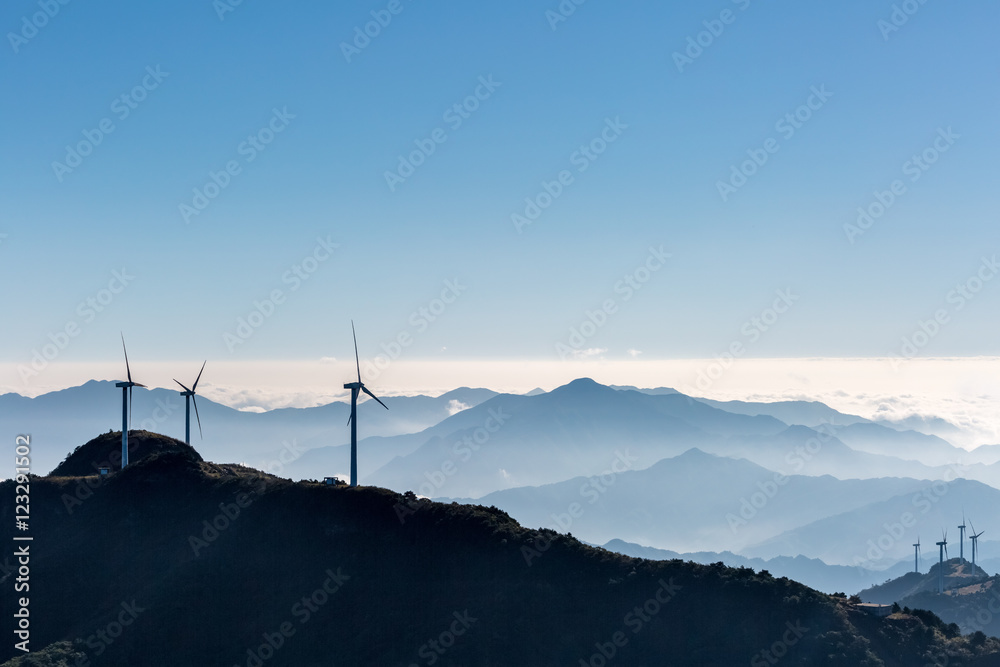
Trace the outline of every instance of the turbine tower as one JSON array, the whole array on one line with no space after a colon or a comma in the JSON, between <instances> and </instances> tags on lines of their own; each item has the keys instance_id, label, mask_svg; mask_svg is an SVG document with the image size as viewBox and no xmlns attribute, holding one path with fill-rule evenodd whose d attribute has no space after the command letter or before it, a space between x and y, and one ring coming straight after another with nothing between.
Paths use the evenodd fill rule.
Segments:
<instances>
[{"instance_id":1,"label":"turbine tower","mask_svg":"<svg viewBox=\"0 0 1000 667\"><path fill-rule=\"evenodd\" d=\"M357 372L358 378L357 382L345 383L343 387L351 389L351 414L349 418L349 423L351 427L351 476L350 487L357 487L357 403L359 395L362 391L367 394L381 405L388 410L388 407L377 397L365 387L361 380L360 367L355 330L353 320L352 321L352 332L354 339Z\"/></svg>"},{"instance_id":2,"label":"turbine tower","mask_svg":"<svg viewBox=\"0 0 1000 667\"><path fill-rule=\"evenodd\" d=\"M179 394L186 398L185 423L185 441L190 447L190 415L191 401L194 405L200 434L203 437L195 396L196 394L196 388L207 362L206 359L194 383L190 389L175 379L173 380L185 390Z\"/></svg>"},{"instance_id":3,"label":"turbine tower","mask_svg":"<svg viewBox=\"0 0 1000 667\"><path fill-rule=\"evenodd\" d=\"M943 540L935 544L939 547L939 593L944 593L944 560L947 553L947 544L946 531L943 531Z\"/></svg>"},{"instance_id":4,"label":"turbine tower","mask_svg":"<svg viewBox=\"0 0 1000 667\"><path fill-rule=\"evenodd\" d=\"M985 531L981 531L978 533L975 532L974 527L970 522L971 531L970 538L972 542L972 565L975 566L978 549L977 540Z\"/></svg>"},{"instance_id":5,"label":"turbine tower","mask_svg":"<svg viewBox=\"0 0 1000 667\"><path fill-rule=\"evenodd\" d=\"M137 383L132 380L128 361L127 352L124 339L122 334L123 349L125 357L127 373L127 381L121 382L117 382L115 386L122 389L122 461L121 465L122 471L128 464L128 427L130 423L131 413L131 406L132 388L136 386L145 388L145 385Z\"/></svg>"},{"instance_id":6,"label":"turbine tower","mask_svg":"<svg viewBox=\"0 0 1000 667\"><path fill-rule=\"evenodd\" d=\"M915 568L914 572L919 573L919 564L920 544L920 540L918 535L918 542L912 545L915 549Z\"/></svg>"},{"instance_id":7,"label":"turbine tower","mask_svg":"<svg viewBox=\"0 0 1000 667\"><path fill-rule=\"evenodd\" d=\"M964 562L964 534L966 527L965 522L964 511L963 513L963 524L958 526L960 533L960 562Z\"/></svg>"}]
</instances>

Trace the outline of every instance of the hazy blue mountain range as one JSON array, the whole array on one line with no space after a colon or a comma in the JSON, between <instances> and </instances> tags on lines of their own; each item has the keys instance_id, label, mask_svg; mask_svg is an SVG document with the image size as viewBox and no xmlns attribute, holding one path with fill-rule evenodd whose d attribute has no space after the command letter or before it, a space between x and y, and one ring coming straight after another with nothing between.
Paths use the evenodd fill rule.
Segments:
<instances>
[{"instance_id":1,"label":"hazy blue mountain range","mask_svg":"<svg viewBox=\"0 0 1000 667\"><path fill-rule=\"evenodd\" d=\"M803 556L782 556L769 559L749 558L728 551L720 552L703 552L681 553L644 546L616 539L604 544L603 548L633 557L660 560L678 559L705 564L721 562L730 567L751 567L758 571L765 570L777 577L784 576L826 593L844 592L850 594L904 574L913 563L901 562L884 571L870 571L861 568L827 564L820 560L807 558Z\"/></svg>"},{"instance_id":2,"label":"hazy blue mountain range","mask_svg":"<svg viewBox=\"0 0 1000 667\"><path fill-rule=\"evenodd\" d=\"M243 462L263 468L290 444L297 451L328 444L349 443L350 435L346 425L350 410L349 404L340 402L306 409L286 408L259 413L239 411L199 396L198 405L205 439L199 437L195 417L192 410L192 444L214 460ZM33 436L35 472L44 473L55 467L67 452L101 432L121 429L121 390L108 381L92 381L80 386L29 398L14 394L0 395L0 429L10 434L29 433ZM424 396L383 398L390 410L385 410L373 403L377 411L364 404L359 408L362 433L370 435L393 435L420 431L445 419L456 409L477 404L497 394L490 390L461 388L435 398ZM174 390L135 388L131 428L160 432L184 439L184 399ZM341 470L348 469L349 459L339 464Z\"/></svg>"},{"instance_id":3,"label":"hazy blue mountain range","mask_svg":"<svg viewBox=\"0 0 1000 667\"><path fill-rule=\"evenodd\" d=\"M524 525L568 531L589 542L601 544L615 538L661 548L688 551L736 551L816 521L908 493L914 493L927 487L929 482L903 478L841 480L831 477L790 476L782 479L773 472L747 461L715 456L693 449L679 456L662 460L648 468L601 476L583 477L537 487L523 487L494 492L475 501L505 510ZM800 551L787 551L776 555L796 554ZM573 504L580 506L574 517Z\"/></svg>"},{"instance_id":4,"label":"hazy blue mountain range","mask_svg":"<svg viewBox=\"0 0 1000 667\"><path fill-rule=\"evenodd\" d=\"M938 550L934 543L941 540L942 530L947 530L950 556L958 555L958 526L964 513L977 530L992 535L1000 534L1000 517L995 510L1000 504L1000 490L972 480L959 479L951 482L923 482L922 488L815 521L741 550L742 554L753 557L770 558L778 555L799 554L833 564L859 565L872 568L913 557L914 545L920 538L925 564L938 561ZM982 558L992 558L985 544L980 544ZM966 557L970 555L971 543L966 535L965 548Z\"/></svg>"}]
</instances>

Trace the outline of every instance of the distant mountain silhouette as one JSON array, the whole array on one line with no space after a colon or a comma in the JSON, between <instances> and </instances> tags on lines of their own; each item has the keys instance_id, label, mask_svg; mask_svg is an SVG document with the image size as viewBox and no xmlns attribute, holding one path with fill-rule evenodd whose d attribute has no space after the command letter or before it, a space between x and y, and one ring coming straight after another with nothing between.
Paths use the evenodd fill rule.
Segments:
<instances>
[{"instance_id":1,"label":"distant mountain silhouette","mask_svg":"<svg viewBox=\"0 0 1000 667\"><path fill-rule=\"evenodd\" d=\"M1000 641L973 642L932 616L878 619L846 602L752 569L630 558L587 546L562 534L524 529L497 508L432 503L378 488L352 488L290 482L241 467L207 463L185 450L145 456L92 489L93 494L68 513L61 501L73 477L31 478L31 657L19 657L10 640L0 644L0 661L17 657L5 667L68 664L168 666L183 665L544 665L615 664L728 665L752 663L778 643L788 665L915 665L932 655L947 655L964 665L996 664ZM9 627L17 607L14 571L8 560L0 577L0 615ZM14 482L0 483L0 540L12 544Z\"/></svg>"},{"instance_id":2,"label":"distant mountain silhouette","mask_svg":"<svg viewBox=\"0 0 1000 667\"><path fill-rule=\"evenodd\" d=\"M928 483L914 479L841 480L831 477L792 476L784 478L747 460L720 457L693 449L679 456L665 459L648 468L604 475L583 476L557 483L535 487L520 487L491 493L475 501L501 508L525 525L562 528L596 545L615 538L646 545L690 551L734 551L818 520L852 510L862 512L870 504L923 489ZM581 507L575 518L568 513L573 503ZM768 555L768 557L801 553L792 550Z\"/></svg>"},{"instance_id":3,"label":"distant mountain silhouette","mask_svg":"<svg viewBox=\"0 0 1000 667\"><path fill-rule=\"evenodd\" d=\"M814 401L780 401L772 402L720 401L704 398L698 398L702 403L733 413L749 415L765 415L774 417L790 425L800 425L812 427L823 425L842 426L859 423L865 423L869 421L861 417L840 412L820 402Z\"/></svg>"},{"instance_id":4,"label":"distant mountain silhouette","mask_svg":"<svg viewBox=\"0 0 1000 667\"><path fill-rule=\"evenodd\" d=\"M727 551L721 552L697 552L681 553L644 546L615 539L603 545L605 549L633 557L657 560L669 560L678 559L704 564L721 562L730 567L750 567L756 570L766 570L776 577L784 576L826 593L858 591L885 580L886 576L902 575L906 569L906 563L899 563L888 571L877 572L855 567L829 565L820 560L807 558L803 556L781 556L769 559L749 558Z\"/></svg>"},{"instance_id":5,"label":"distant mountain silhouette","mask_svg":"<svg viewBox=\"0 0 1000 667\"><path fill-rule=\"evenodd\" d=\"M595 474L607 468L627 448L636 459L632 466L641 468L694 447L724 449L728 437L740 435L775 435L788 427L774 418L730 414L680 394L650 395L632 391L617 391L588 379L580 379L536 397L500 395L448 419L420 434L424 441L410 453L398 457L364 479L368 483L435 496L478 497L498 489L557 482L574 476ZM454 466L455 472L441 485L433 483L442 467ZM491 424L491 415L505 415L503 424L489 432L482 430ZM414 438L406 436L405 442L412 444Z\"/></svg>"},{"instance_id":6,"label":"distant mountain silhouette","mask_svg":"<svg viewBox=\"0 0 1000 667\"><path fill-rule=\"evenodd\" d=\"M889 428L876 423L858 423L836 429L836 437L853 449L874 454L886 455L918 461L929 466L945 466L970 460L968 452L936 436L923 434L916 431L901 431Z\"/></svg>"},{"instance_id":7,"label":"distant mountain silhouette","mask_svg":"<svg viewBox=\"0 0 1000 667\"><path fill-rule=\"evenodd\" d=\"M952 541L948 546L957 549L956 525L968 508L990 508L972 516L977 530L986 530L990 534L1000 534L1000 519L992 509L1000 505L1000 491L976 481L958 479L949 483L924 481L919 489L804 525L742 550L743 555L765 558L787 554L800 554L833 564L854 565L877 568L913 559L913 543L922 537L925 561L931 557L930 549L936 561L937 551L933 544L941 534L942 529L948 528ZM968 555L971 542L966 536L966 551ZM985 551L982 556L988 558L995 555Z\"/></svg>"},{"instance_id":8,"label":"distant mountain silhouette","mask_svg":"<svg viewBox=\"0 0 1000 667\"><path fill-rule=\"evenodd\" d=\"M339 402L312 408L283 408L260 413L239 411L199 396L198 405L204 432L203 440L193 431L192 442L208 457L217 460L243 461L261 468L284 453L283 460L290 459L313 447L349 443L350 437L346 424L350 410L349 403ZM91 381L83 385L30 398L14 394L0 395L0 430L12 433L30 432L37 444L33 452L33 469L39 473L49 472L65 454L94 433L121 427L121 397L113 382ZM497 394L491 390L460 388L439 396L390 397L383 399L391 410L369 411L362 403L363 421L360 431L363 436L386 436L416 432L438 423L463 406L473 406ZM135 388L131 429L170 433L182 440L184 432L184 400L176 390ZM339 467L346 470L350 458L345 458Z\"/></svg>"}]
</instances>

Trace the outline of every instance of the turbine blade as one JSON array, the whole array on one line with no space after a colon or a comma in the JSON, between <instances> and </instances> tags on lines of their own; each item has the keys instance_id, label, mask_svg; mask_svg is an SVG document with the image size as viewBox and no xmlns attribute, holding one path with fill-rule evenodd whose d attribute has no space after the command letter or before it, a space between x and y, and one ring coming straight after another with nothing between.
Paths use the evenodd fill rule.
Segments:
<instances>
[{"instance_id":1,"label":"turbine blade","mask_svg":"<svg viewBox=\"0 0 1000 667\"><path fill-rule=\"evenodd\" d=\"M197 377L195 383L194 382L191 392L192 390L192 394L196 388L202 374L206 364L207 364L207 360L205 360Z\"/></svg>"},{"instance_id":2,"label":"turbine blade","mask_svg":"<svg viewBox=\"0 0 1000 667\"><path fill-rule=\"evenodd\" d=\"M123 345L123 349L126 362L127 372L127 381L132 382L127 354L127 350L122 332L121 335Z\"/></svg>"},{"instance_id":3,"label":"turbine blade","mask_svg":"<svg viewBox=\"0 0 1000 667\"><path fill-rule=\"evenodd\" d=\"M348 418L347 423L348 427L350 425L353 418L353 412L349 415L349 420Z\"/></svg>"},{"instance_id":4,"label":"turbine blade","mask_svg":"<svg viewBox=\"0 0 1000 667\"><path fill-rule=\"evenodd\" d=\"M377 397L363 385L361 387L362 390L386 409L388 410L388 407Z\"/></svg>"},{"instance_id":5,"label":"turbine blade","mask_svg":"<svg viewBox=\"0 0 1000 667\"><path fill-rule=\"evenodd\" d=\"M359 359L356 337L356 333L353 320L352 321L352 333L354 340L354 344L356 356L356 364L357 368L358 382L361 383L361 379Z\"/></svg>"},{"instance_id":6,"label":"turbine blade","mask_svg":"<svg viewBox=\"0 0 1000 667\"><path fill-rule=\"evenodd\" d=\"M175 383L176 383L182 387L185 391L191 392L191 390L187 388L187 387L175 379L174 378Z\"/></svg>"},{"instance_id":7,"label":"turbine blade","mask_svg":"<svg viewBox=\"0 0 1000 667\"><path fill-rule=\"evenodd\" d=\"M194 404L195 411L198 424L199 428L199 434L203 439L203 435L202 428L200 422L200 416L198 412L197 404L195 396L192 391L191 398Z\"/></svg>"}]
</instances>

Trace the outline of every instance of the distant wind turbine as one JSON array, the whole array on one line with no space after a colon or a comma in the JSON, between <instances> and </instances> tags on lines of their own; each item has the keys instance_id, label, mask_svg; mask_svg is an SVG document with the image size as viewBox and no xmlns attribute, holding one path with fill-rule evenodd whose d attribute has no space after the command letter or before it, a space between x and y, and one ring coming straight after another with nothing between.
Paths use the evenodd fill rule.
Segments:
<instances>
[{"instance_id":1,"label":"distant wind turbine","mask_svg":"<svg viewBox=\"0 0 1000 667\"><path fill-rule=\"evenodd\" d=\"M358 379L357 382L348 383L344 384L344 388L348 388L352 390L351 399L351 414L349 418L349 423L351 427L351 479L350 484L353 488L357 486L357 402L359 395L362 391L367 394L381 405L388 410L388 407L377 397L365 387L361 380L360 365L354 324L352 319L352 334L354 338L355 353Z\"/></svg>"},{"instance_id":2,"label":"distant wind turbine","mask_svg":"<svg viewBox=\"0 0 1000 667\"><path fill-rule=\"evenodd\" d=\"M963 524L959 525L958 527L960 531L960 562L964 562L964 534L966 529L964 511L963 513Z\"/></svg>"},{"instance_id":3,"label":"distant wind turbine","mask_svg":"<svg viewBox=\"0 0 1000 667\"><path fill-rule=\"evenodd\" d=\"M173 380L185 390L179 394L186 398L185 425L185 441L190 447L190 414L191 402L194 402L195 411L199 429L199 433L203 438L203 435L195 397L197 385L207 363L207 359L203 364L195 381L190 389L175 379Z\"/></svg>"},{"instance_id":4,"label":"distant wind turbine","mask_svg":"<svg viewBox=\"0 0 1000 667\"><path fill-rule=\"evenodd\" d=\"M943 540L935 544L939 547L939 593L944 593L944 561L947 554L947 533L945 529L943 532Z\"/></svg>"},{"instance_id":5,"label":"distant wind turbine","mask_svg":"<svg viewBox=\"0 0 1000 667\"><path fill-rule=\"evenodd\" d=\"M131 418L131 410L132 388L136 386L145 388L145 385L140 384L133 381L131 375L124 338L122 333L123 350L125 357L127 373L127 381L121 382L117 382L115 386L122 389L123 393L122 412L122 461L121 466L123 470L128 464L128 434Z\"/></svg>"},{"instance_id":6,"label":"distant wind turbine","mask_svg":"<svg viewBox=\"0 0 1000 667\"><path fill-rule=\"evenodd\" d=\"M977 553L978 553L978 547L977 543L978 539L985 531L981 531L978 533L975 532L974 525L970 523L971 531L970 538L972 542L972 565L975 566Z\"/></svg>"},{"instance_id":7,"label":"distant wind turbine","mask_svg":"<svg viewBox=\"0 0 1000 667\"><path fill-rule=\"evenodd\" d=\"M915 547L915 572L919 574L919 566L920 544L920 540L918 535L918 542L912 545Z\"/></svg>"}]
</instances>

